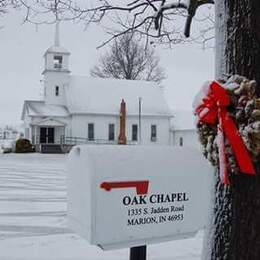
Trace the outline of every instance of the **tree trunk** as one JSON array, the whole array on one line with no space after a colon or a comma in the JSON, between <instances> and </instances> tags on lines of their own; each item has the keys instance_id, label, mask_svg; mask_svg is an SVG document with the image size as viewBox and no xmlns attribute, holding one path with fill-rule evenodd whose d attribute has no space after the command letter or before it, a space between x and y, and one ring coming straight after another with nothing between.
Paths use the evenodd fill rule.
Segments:
<instances>
[{"instance_id":1,"label":"tree trunk","mask_svg":"<svg viewBox=\"0 0 260 260\"><path fill-rule=\"evenodd\" d=\"M231 176L231 186L224 186L217 179L216 186L216 193L213 224L208 237L211 249L205 256L205 260L260 260L260 254L260 162L257 162L256 169L259 176L255 177L240 174ZM227 76L224 74L231 75L238 74L246 77L250 79L255 79L258 83L258 95L260 95L260 0L216 0L216 78Z\"/></svg>"}]
</instances>

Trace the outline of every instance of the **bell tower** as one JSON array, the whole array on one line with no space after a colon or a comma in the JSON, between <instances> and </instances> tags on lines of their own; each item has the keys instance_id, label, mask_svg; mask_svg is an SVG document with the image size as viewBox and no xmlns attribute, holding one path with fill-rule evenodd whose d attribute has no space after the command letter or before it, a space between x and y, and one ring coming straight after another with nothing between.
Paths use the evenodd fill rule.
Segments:
<instances>
[{"instance_id":1,"label":"bell tower","mask_svg":"<svg viewBox=\"0 0 260 260\"><path fill-rule=\"evenodd\" d=\"M69 68L69 59L70 53L64 48L60 46L59 27L59 22L57 22L55 26L54 45L48 48L44 55L44 60L45 62L43 74L44 80L43 78L44 86L44 100L46 104L61 105L66 105L65 94L65 88L69 83L69 77L70 73Z\"/></svg>"}]
</instances>

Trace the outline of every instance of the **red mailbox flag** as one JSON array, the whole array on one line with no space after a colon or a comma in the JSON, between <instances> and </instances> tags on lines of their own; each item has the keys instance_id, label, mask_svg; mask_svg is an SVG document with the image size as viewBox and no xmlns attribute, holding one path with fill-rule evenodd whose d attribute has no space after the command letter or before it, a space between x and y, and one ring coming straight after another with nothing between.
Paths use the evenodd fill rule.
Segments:
<instances>
[{"instance_id":1,"label":"red mailbox flag","mask_svg":"<svg viewBox=\"0 0 260 260\"><path fill-rule=\"evenodd\" d=\"M106 191L110 191L111 189L120 188L136 188L137 195L144 195L148 193L149 181L145 180L147 181L135 181L117 182L104 182L99 186L102 188L106 190Z\"/></svg>"}]
</instances>

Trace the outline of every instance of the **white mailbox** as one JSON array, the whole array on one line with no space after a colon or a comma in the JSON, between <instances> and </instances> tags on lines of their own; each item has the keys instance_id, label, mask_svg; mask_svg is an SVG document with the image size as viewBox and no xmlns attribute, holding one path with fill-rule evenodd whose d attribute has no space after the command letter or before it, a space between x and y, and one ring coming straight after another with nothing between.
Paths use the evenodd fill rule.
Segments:
<instances>
[{"instance_id":1,"label":"white mailbox","mask_svg":"<svg viewBox=\"0 0 260 260\"><path fill-rule=\"evenodd\" d=\"M100 246L103 250L143 245L194 236L196 232L205 227L209 213L211 190L213 185L214 171L198 150L187 148L176 148L168 146L118 146L85 145L74 147L69 155L68 172L68 215L70 228L85 238L92 244Z\"/></svg>"}]
</instances>

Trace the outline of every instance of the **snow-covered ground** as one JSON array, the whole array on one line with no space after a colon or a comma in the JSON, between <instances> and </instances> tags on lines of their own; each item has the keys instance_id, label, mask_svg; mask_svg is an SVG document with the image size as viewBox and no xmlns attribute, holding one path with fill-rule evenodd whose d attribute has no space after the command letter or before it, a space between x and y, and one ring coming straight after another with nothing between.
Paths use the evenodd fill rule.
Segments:
<instances>
[{"instance_id":1,"label":"snow-covered ground","mask_svg":"<svg viewBox=\"0 0 260 260\"><path fill-rule=\"evenodd\" d=\"M0 260L107 260L129 260L129 250L103 251L97 247L91 246L87 242L66 228L66 155L20 154L0 154ZM200 259L202 244L203 233L201 232L195 238L148 246L148 260L196 260Z\"/></svg>"}]
</instances>

